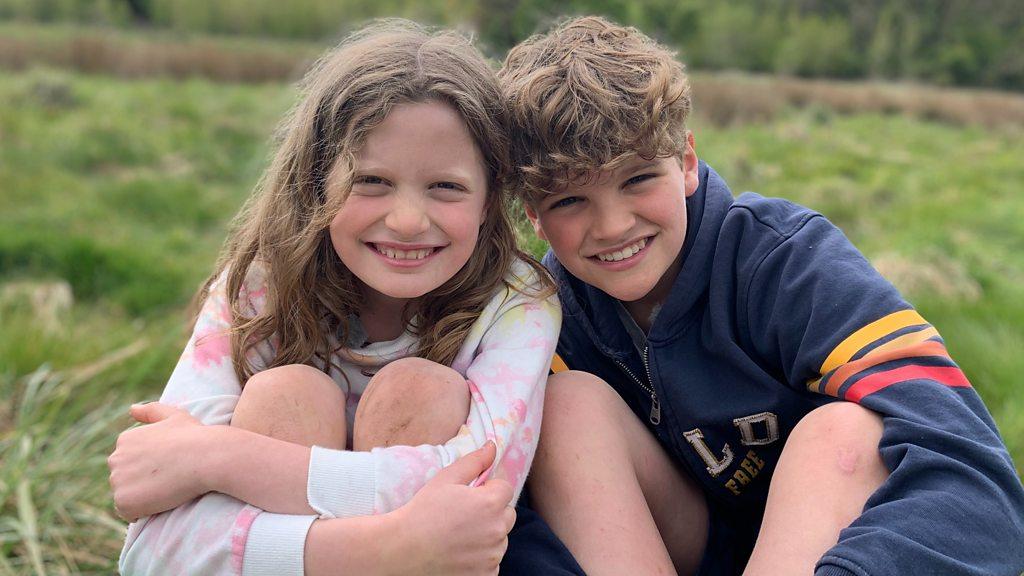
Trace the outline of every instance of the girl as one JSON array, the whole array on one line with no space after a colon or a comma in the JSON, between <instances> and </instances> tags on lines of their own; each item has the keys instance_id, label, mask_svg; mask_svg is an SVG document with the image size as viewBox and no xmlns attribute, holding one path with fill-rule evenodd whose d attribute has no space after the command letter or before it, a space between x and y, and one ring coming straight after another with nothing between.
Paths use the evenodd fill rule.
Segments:
<instances>
[{"instance_id":1,"label":"girl","mask_svg":"<svg viewBox=\"0 0 1024 576\"><path fill-rule=\"evenodd\" d=\"M124 574L494 573L515 515L511 506L521 489L536 446L546 377L560 322L560 312L545 273L518 250L501 194L508 167L508 140L499 88L486 60L463 38L453 33L429 33L410 23L384 22L360 31L322 58L302 83L304 98L285 123L280 147L257 192L243 210L214 273L199 295L205 299L192 336L158 403L132 407L132 416L146 425L123 433L109 461L116 508L132 524L119 562Z\"/></svg>"}]
</instances>

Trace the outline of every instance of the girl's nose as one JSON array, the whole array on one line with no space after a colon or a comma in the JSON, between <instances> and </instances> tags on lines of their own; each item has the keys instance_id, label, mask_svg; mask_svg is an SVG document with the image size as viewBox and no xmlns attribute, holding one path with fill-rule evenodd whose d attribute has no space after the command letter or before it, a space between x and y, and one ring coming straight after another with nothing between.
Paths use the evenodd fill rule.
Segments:
<instances>
[{"instance_id":1,"label":"girl's nose","mask_svg":"<svg viewBox=\"0 0 1024 576\"><path fill-rule=\"evenodd\" d=\"M412 195L399 193L385 219L385 225L400 238L411 239L429 230L430 221L421 199L409 197Z\"/></svg>"}]
</instances>

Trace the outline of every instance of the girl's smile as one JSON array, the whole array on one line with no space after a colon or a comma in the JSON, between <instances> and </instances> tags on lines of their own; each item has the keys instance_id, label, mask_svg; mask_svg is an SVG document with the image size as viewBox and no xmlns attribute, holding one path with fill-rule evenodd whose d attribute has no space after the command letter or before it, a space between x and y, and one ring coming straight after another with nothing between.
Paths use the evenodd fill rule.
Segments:
<instances>
[{"instance_id":1,"label":"girl's smile","mask_svg":"<svg viewBox=\"0 0 1024 576\"><path fill-rule=\"evenodd\" d=\"M484 217L487 191L487 172L481 153L459 113L448 105L436 101L396 104L383 121L369 132L354 157L351 191L329 227L332 243L343 264L362 282L369 303L381 296L402 300L420 297L443 285L465 265L473 253ZM332 174L329 184L336 181L341 174ZM331 186L331 193L344 193Z\"/></svg>"}]
</instances>

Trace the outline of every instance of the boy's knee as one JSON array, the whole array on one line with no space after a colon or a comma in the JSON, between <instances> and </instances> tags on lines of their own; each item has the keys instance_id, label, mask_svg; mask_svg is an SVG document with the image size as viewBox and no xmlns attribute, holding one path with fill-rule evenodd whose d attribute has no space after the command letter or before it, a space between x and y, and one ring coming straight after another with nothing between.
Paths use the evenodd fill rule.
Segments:
<instances>
[{"instance_id":1,"label":"boy's knee","mask_svg":"<svg viewBox=\"0 0 1024 576\"><path fill-rule=\"evenodd\" d=\"M549 419L576 418L591 419L612 409L616 403L622 403L621 398L604 380L587 372L571 370L550 375L547 381L545 394L544 417L545 425Z\"/></svg>"},{"instance_id":2,"label":"boy's knee","mask_svg":"<svg viewBox=\"0 0 1024 576\"><path fill-rule=\"evenodd\" d=\"M375 374L361 398L356 413L354 439L354 447L359 450L385 445L420 443L439 443L452 438L468 417L470 397L469 387L464 377L452 368L421 358L405 358L389 363Z\"/></svg>"},{"instance_id":3,"label":"boy's knee","mask_svg":"<svg viewBox=\"0 0 1024 576\"><path fill-rule=\"evenodd\" d=\"M313 367L302 365L286 365L265 370L253 375L245 384L231 420L231 425L290 442L306 445L318 445L335 448L344 448L346 437L345 397L338 385L327 375Z\"/></svg>"},{"instance_id":4,"label":"boy's knee","mask_svg":"<svg viewBox=\"0 0 1024 576\"><path fill-rule=\"evenodd\" d=\"M878 449L883 427L881 416L855 403L838 401L822 406L804 416L787 439L784 453L799 457L802 466L819 465L826 471L833 471L843 475L867 474L874 475L885 470Z\"/></svg>"}]
</instances>

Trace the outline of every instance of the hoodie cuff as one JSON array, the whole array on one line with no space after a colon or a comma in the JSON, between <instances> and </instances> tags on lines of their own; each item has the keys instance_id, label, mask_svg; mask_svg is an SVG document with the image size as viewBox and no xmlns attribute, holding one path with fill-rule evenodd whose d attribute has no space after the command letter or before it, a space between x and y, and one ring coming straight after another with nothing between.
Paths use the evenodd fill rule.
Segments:
<instances>
[{"instance_id":1,"label":"hoodie cuff","mask_svg":"<svg viewBox=\"0 0 1024 576\"><path fill-rule=\"evenodd\" d=\"M245 546L242 567L242 576L304 576L304 549L306 537L312 522L316 520L315 516L286 515L263 512L257 516L250 527Z\"/></svg>"},{"instance_id":2,"label":"hoodie cuff","mask_svg":"<svg viewBox=\"0 0 1024 576\"><path fill-rule=\"evenodd\" d=\"M375 476L376 458L372 453L334 450L314 446L311 451L308 473L307 492L308 505L323 518L340 518L370 515L374 513L376 486Z\"/></svg>"}]
</instances>

